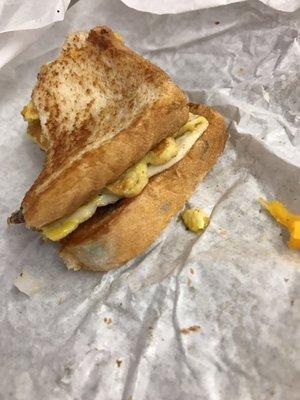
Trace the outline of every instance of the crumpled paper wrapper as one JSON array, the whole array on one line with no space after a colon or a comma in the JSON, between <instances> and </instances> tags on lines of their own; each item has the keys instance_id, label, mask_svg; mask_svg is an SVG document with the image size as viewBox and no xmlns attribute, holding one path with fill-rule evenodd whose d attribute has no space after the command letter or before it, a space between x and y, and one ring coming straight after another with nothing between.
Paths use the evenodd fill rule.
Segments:
<instances>
[{"instance_id":1,"label":"crumpled paper wrapper","mask_svg":"<svg viewBox=\"0 0 300 400\"><path fill-rule=\"evenodd\" d=\"M25 50L32 43L39 38L42 32L46 31L46 27L54 22L63 20L65 13L71 0L39 1L41 0L16 0L12 1L6 0L0 0L0 68L14 58L18 54Z\"/></svg>"},{"instance_id":2,"label":"crumpled paper wrapper","mask_svg":"<svg viewBox=\"0 0 300 400\"><path fill-rule=\"evenodd\" d=\"M300 392L299 333L299 284L300 253L286 248L286 234L257 203L258 197L276 198L284 202L293 210L299 212L300 184L299 89L299 15L282 13L257 2L245 2L176 15L156 15L138 12L117 1L87 1L80 1L67 12L64 21L40 33L33 45L2 68L0 75L1 150L0 154L1 194L1 213L0 264L1 272L0 387L1 399L33 400L116 399L148 399L297 400ZM211 223L201 237L187 231L176 216L148 251L119 269L105 274L67 271L56 253L56 246L43 241L38 234L21 226L6 228L6 218L17 207L39 171L44 155L25 135L26 126L18 112L28 100L40 65L54 58L66 32L106 24L122 34L129 45L166 70L187 91L192 101L211 104L227 118L231 135L223 155L189 201L187 205L201 207L211 213ZM35 290L24 293L18 289L22 272L35 282Z\"/></svg>"},{"instance_id":3,"label":"crumpled paper wrapper","mask_svg":"<svg viewBox=\"0 0 300 400\"><path fill-rule=\"evenodd\" d=\"M157 14L175 14L195 10L203 9L213 7L221 6L229 4L244 1L248 0L210 0L206 1L200 0L187 0L183 1L169 0L152 0L148 1L140 0L122 0L127 6L131 7L140 11L149 12ZM300 6L299 1L295 0L288 1L284 0L259 0L263 3L268 6L281 11L290 12L296 11Z\"/></svg>"}]
</instances>

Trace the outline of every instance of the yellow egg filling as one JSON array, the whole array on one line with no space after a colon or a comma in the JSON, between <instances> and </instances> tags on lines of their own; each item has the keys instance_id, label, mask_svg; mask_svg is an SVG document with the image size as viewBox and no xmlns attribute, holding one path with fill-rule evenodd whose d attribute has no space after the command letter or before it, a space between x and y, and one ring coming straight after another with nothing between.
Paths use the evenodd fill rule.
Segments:
<instances>
[{"instance_id":1,"label":"yellow egg filling","mask_svg":"<svg viewBox=\"0 0 300 400\"><path fill-rule=\"evenodd\" d=\"M75 212L68 216L46 225L41 229L44 237L54 241L60 240L76 229L78 225L90 218L95 212L98 207L104 206L115 202L122 198L128 198L136 196L143 190L148 183L149 178L169 168L183 158L208 127L208 121L203 117L190 113L188 122L183 126L171 137L166 138L144 156L143 159L123 173L121 177L115 182L107 186L102 193L95 197L88 203L78 208ZM46 142L42 134L41 126L38 113L32 101L30 101L23 109L21 113L28 124L27 132L44 150L46 147Z\"/></svg>"}]
</instances>

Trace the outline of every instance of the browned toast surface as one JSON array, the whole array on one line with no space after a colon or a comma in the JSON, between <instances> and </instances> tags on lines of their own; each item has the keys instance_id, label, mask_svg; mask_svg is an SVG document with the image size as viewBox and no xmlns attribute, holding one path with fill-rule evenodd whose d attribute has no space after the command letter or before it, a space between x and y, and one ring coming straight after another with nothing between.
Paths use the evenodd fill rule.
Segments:
<instances>
[{"instance_id":1,"label":"browned toast surface","mask_svg":"<svg viewBox=\"0 0 300 400\"><path fill-rule=\"evenodd\" d=\"M44 142L47 143L47 154L44 167L34 184L27 193L22 204L25 221L29 226L38 228L73 212L81 205L88 201L107 184L114 181L131 165L137 161L155 145L165 137L170 135L186 122L188 115L187 99L184 94L161 69L141 57L123 44L109 28L102 26L93 29L89 32L79 32L69 36L58 58L42 67L32 94L32 100L38 112L41 123Z\"/></svg>"},{"instance_id":2,"label":"browned toast surface","mask_svg":"<svg viewBox=\"0 0 300 400\"><path fill-rule=\"evenodd\" d=\"M78 227L73 233L63 240L60 254L69 266L77 268L85 268L93 270L108 270L122 264L146 250L165 227L174 214L178 212L193 192L198 184L212 167L223 150L227 137L227 130L223 117L208 106L191 104L190 109L193 113L202 115L208 119L209 127L184 158L169 169L150 179L149 183L141 194L134 198L120 201L117 205L101 209L89 220Z\"/></svg>"}]
</instances>

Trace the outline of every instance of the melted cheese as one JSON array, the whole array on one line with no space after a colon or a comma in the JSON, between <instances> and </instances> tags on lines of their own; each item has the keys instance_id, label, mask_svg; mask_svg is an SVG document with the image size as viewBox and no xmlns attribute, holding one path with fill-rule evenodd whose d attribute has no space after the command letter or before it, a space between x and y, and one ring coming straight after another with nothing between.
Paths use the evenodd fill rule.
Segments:
<instances>
[{"instance_id":1,"label":"melted cheese","mask_svg":"<svg viewBox=\"0 0 300 400\"><path fill-rule=\"evenodd\" d=\"M176 153L174 150L174 145L173 141L167 141L163 147L163 156L165 161L162 165L157 165L157 158L152 166L153 157L149 157L150 152L138 163L126 171L119 180L112 184L107 186L106 190L101 194L97 196L88 203L82 206L71 215L60 219L43 227L42 232L46 238L55 241L60 240L76 229L81 223L92 217L97 208L116 202L120 199L126 197L133 197L139 194L147 184L149 178L171 167L182 159L206 130L208 126L208 121L203 117L190 114L190 120L174 135L174 139L176 146Z\"/></svg>"},{"instance_id":2,"label":"melted cheese","mask_svg":"<svg viewBox=\"0 0 300 400\"><path fill-rule=\"evenodd\" d=\"M294 214L289 211L282 203L276 200L268 201L263 198L259 199L260 204L264 206L276 221L286 227L289 231L290 237L287 243L288 247L292 249L300 249L300 215Z\"/></svg>"},{"instance_id":3,"label":"melted cheese","mask_svg":"<svg viewBox=\"0 0 300 400\"><path fill-rule=\"evenodd\" d=\"M42 232L45 237L51 240L56 241L60 240L76 229L78 226L80 224L92 217L98 207L102 207L116 202L119 200L119 197L111 194L103 193L103 194L96 196L88 203L84 205L77 209L74 213L67 217L62 218L54 222L47 225L42 228Z\"/></svg>"},{"instance_id":4,"label":"melted cheese","mask_svg":"<svg viewBox=\"0 0 300 400\"><path fill-rule=\"evenodd\" d=\"M27 130L27 134L44 150L48 149L47 148L47 143L45 138L42 134L42 130L38 112L32 101L30 101L27 105L23 107L21 113L23 117L28 123Z\"/></svg>"}]
</instances>

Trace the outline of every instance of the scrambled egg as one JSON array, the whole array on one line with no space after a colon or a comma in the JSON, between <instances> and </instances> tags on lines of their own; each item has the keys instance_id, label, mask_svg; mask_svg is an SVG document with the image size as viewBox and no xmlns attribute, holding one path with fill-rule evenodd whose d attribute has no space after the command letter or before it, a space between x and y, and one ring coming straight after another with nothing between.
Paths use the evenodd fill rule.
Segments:
<instances>
[{"instance_id":1,"label":"scrambled egg","mask_svg":"<svg viewBox=\"0 0 300 400\"><path fill-rule=\"evenodd\" d=\"M179 129L174 136L175 139L183 135L184 133L193 131L197 125L204 124L208 126L208 122L205 117L196 115L192 113L189 113L189 117L188 122Z\"/></svg>"},{"instance_id":2,"label":"scrambled egg","mask_svg":"<svg viewBox=\"0 0 300 400\"><path fill-rule=\"evenodd\" d=\"M176 156L178 153L179 149L175 139L171 137L167 137L158 144L154 149L149 152L145 158L146 162L152 165L160 165L164 164L172 158Z\"/></svg>"},{"instance_id":3,"label":"scrambled egg","mask_svg":"<svg viewBox=\"0 0 300 400\"><path fill-rule=\"evenodd\" d=\"M27 105L23 107L21 113L23 117L28 123L27 129L27 133L44 151L47 147L46 141L42 134L42 131L38 113L32 101L30 101Z\"/></svg>"},{"instance_id":4,"label":"scrambled egg","mask_svg":"<svg viewBox=\"0 0 300 400\"><path fill-rule=\"evenodd\" d=\"M260 204L266 208L269 212L276 220L278 222L286 227L290 233L290 237L287 243L288 247L292 249L300 249L300 215L294 214L289 211L282 203L276 200L268 201L262 198L259 199Z\"/></svg>"},{"instance_id":5,"label":"scrambled egg","mask_svg":"<svg viewBox=\"0 0 300 400\"><path fill-rule=\"evenodd\" d=\"M117 181L109 185L105 188L107 192L98 195L88 203L82 206L72 214L68 216L46 225L42 228L42 232L45 237L54 241L60 240L76 229L78 225L90 218L95 212L97 208L109 204L114 203L121 198L137 196L144 188L148 184L149 178L171 167L184 157L208 127L208 121L203 117L190 113L188 122L172 137L165 139L147 154L142 160L132 167L127 170ZM28 132L30 135L29 126L31 122L38 122L40 124L37 113L31 101L23 110L22 114L28 122ZM33 136L37 142L43 148L44 143L41 143L43 139L40 131L39 137Z\"/></svg>"},{"instance_id":6,"label":"scrambled egg","mask_svg":"<svg viewBox=\"0 0 300 400\"><path fill-rule=\"evenodd\" d=\"M196 233L201 233L201 231L205 229L209 222L209 218L204 212L204 211L198 208L192 208L194 209L189 209L185 210L182 214L182 218L185 225L188 229Z\"/></svg>"},{"instance_id":7,"label":"scrambled egg","mask_svg":"<svg viewBox=\"0 0 300 400\"><path fill-rule=\"evenodd\" d=\"M84 205L77 209L74 213L67 217L62 218L55 222L49 224L43 227L42 230L43 235L50 240L57 241L63 238L73 231L83 222L92 217L98 207L107 205L115 202L119 200L118 196L107 194L103 194L95 196L89 203Z\"/></svg>"},{"instance_id":8,"label":"scrambled egg","mask_svg":"<svg viewBox=\"0 0 300 400\"><path fill-rule=\"evenodd\" d=\"M208 121L203 117L199 117L199 118L194 115L194 120L187 123L184 127L187 125L191 127L190 122L194 123L194 128L191 130L186 130L184 134L179 135L178 133L176 134L177 138L175 140L178 150L177 155L166 162L162 165L148 165L148 172L149 178L171 167L179 161L186 155L196 142L206 130L208 126Z\"/></svg>"},{"instance_id":9,"label":"scrambled egg","mask_svg":"<svg viewBox=\"0 0 300 400\"><path fill-rule=\"evenodd\" d=\"M23 107L21 113L25 120L29 122L32 121L40 119L37 111L32 101L29 101L29 103Z\"/></svg>"},{"instance_id":10,"label":"scrambled egg","mask_svg":"<svg viewBox=\"0 0 300 400\"><path fill-rule=\"evenodd\" d=\"M147 185L148 181L147 165L145 161L142 161L130 168L115 182L107 186L107 188L110 192L119 196L128 198L137 196L144 188Z\"/></svg>"}]
</instances>

